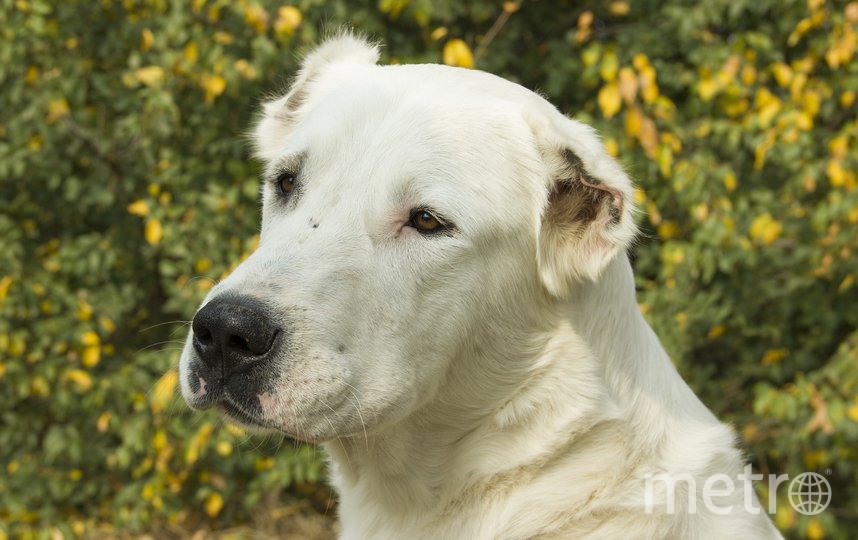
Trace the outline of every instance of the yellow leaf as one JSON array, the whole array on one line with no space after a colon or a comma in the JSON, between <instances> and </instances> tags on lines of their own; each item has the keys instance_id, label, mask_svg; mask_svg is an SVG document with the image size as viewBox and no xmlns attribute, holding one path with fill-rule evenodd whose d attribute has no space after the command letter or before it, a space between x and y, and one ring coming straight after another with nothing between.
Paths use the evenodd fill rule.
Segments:
<instances>
[{"instance_id":1,"label":"yellow leaf","mask_svg":"<svg viewBox=\"0 0 858 540\"><path fill-rule=\"evenodd\" d=\"M205 99L207 103L213 102L215 98L223 93L226 87L226 80L221 76L217 74L213 75L206 73L201 77L200 82L201 87L204 89L206 94Z\"/></svg>"},{"instance_id":2,"label":"yellow leaf","mask_svg":"<svg viewBox=\"0 0 858 540\"><path fill-rule=\"evenodd\" d=\"M840 160L833 159L828 162L826 168L826 172L830 182L833 187L841 187L845 185L846 181L846 172L842 166Z\"/></svg>"},{"instance_id":3,"label":"yellow leaf","mask_svg":"<svg viewBox=\"0 0 858 540\"><path fill-rule=\"evenodd\" d=\"M100 344L100 338L96 332L89 330L91 331L84 332L81 336L81 343L86 346L92 346Z\"/></svg>"},{"instance_id":4,"label":"yellow leaf","mask_svg":"<svg viewBox=\"0 0 858 540\"><path fill-rule=\"evenodd\" d=\"M656 74L655 69L650 65L646 65L640 72L639 78L641 90L641 94L645 102L650 103L656 101L659 96L659 90L656 81Z\"/></svg>"},{"instance_id":5,"label":"yellow leaf","mask_svg":"<svg viewBox=\"0 0 858 540\"><path fill-rule=\"evenodd\" d=\"M37 396L46 397L50 395L50 388L48 384L47 380L40 376L36 376L31 382L30 389L31 389L31 393Z\"/></svg>"},{"instance_id":6,"label":"yellow leaf","mask_svg":"<svg viewBox=\"0 0 858 540\"><path fill-rule=\"evenodd\" d=\"M825 533L818 519L812 517L808 521L806 531L806 533L808 540L820 540L825 537Z\"/></svg>"},{"instance_id":7,"label":"yellow leaf","mask_svg":"<svg viewBox=\"0 0 858 540\"><path fill-rule=\"evenodd\" d=\"M244 14L245 20L250 27L260 34L266 32L268 25L268 14L264 7L257 4L244 4Z\"/></svg>"},{"instance_id":8,"label":"yellow leaf","mask_svg":"<svg viewBox=\"0 0 858 540\"><path fill-rule=\"evenodd\" d=\"M273 458L269 457L258 457L255 462L255 469L258 471L264 471L273 468L275 462Z\"/></svg>"},{"instance_id":9,"label":"yellow leaf","mask_svg":"<svg viewBox=\"0 0 858 540\"><path fill-rule=\"evenodd\" d=\"M28 149L33 152L37 152L41 150L44 141L42 136L38 134L31 136L27 143Z\"/></svg>"},{"instance_id":10,"label":"yellow leaf","mask_svg":"<svg viewBox=\"0 0 858 540\"><path fill-rule=\"evenodd\" d=\"M116 326L112 319L106 316L101 316L97 319L102 328L108 333L112 333L116 330Z\"/></svg>"},{"instance_id":11,"label":"yellow leaf","mask_svg":"<svg viewBox=\"0 0 858 540\"><path fill-rule=\"evenodd\" d=\"M455 38L450 40L444 45L443 52L443 62L448 65L469 68L474 68L474 59L471 50L463 39Z\"/></svg>"},{"instance_id":12,"label":"yellow leaf","mask_svg":"<svg viewBox=\"0 0 858 540\"><path fill-rule=\"evenodd\" d=\"M594 19L594 15L593 15L592 11L587 10L582 13L579 17L578 21L578 25L579 29L584 29L590 27Z\"/></svg>"},{"instance_id":13,"label":"yellow leaf","mask_svg":"<svg viewBox=\"0 0 858 540\"><path fill-rule=\"evenodd\" d=\"M516 1L508 0L503 3L503 11L509 13L513 13L517 11L520 7L520 2Z\"/></svg>"},{"instance_id":14,"label":"yellow leaf","mask_svg":"<svg viewBox=\"0 0 858 540\"><path fill-rule=\"evenodd\" d=\"M149 50L153 45L155 40L154 35L150 29L146 28L141 32L141 50L145 52Z\"/></svg>"},{"instance_id":15,"label":"yellow leaf","mask_svg":"<svg viewBox=\"0 0 858 540\"><path fill-rule=\"evenodd\" d=\"M675 238L679 235L680 230L678 224L672 221L663 221L658 227L658 233L660 238L664 240Z\"/></svg>"},{"instance_id":16,"label":"yellow leaf","mask_svg":"<svg viewBox=\"0 0 858 540\"><path fill-rule=\"evenodd\" d=\"M147 242L151 245L157 245L160 241L163 235L163 228L159 220L153 218L148 220L145 226L144 235Z\"/></svg>"},{"instance_id":17,"label":"yellow leaf","mask_svg":"<svg viewBox=\"0 0 858 540\"><path fill-rule=\"evenodd\" d=\"M207 499L205 503L205 510L207 514L211 517L216 517L221 512L224 503L222 495L217 492L213 492Z\"/></svg>"},{"instance_id":18,"label":"yellow leaf","mask_svg":"<svg viewBox=\"0 0 858 540\"><path fill-rule=\"evenodd\" d=\"M13 282L13 278L7 275L0 279L0 301L4 300L7 296L9 290Z\"/></svg>"},{"instance_id":19,"label":"yellow leaf","mask_svg":"<svg viewBox=\"0 0 858 540\"><path fill-rule=\"evenodd\" d=\"M109 422L112 417L112 412L104 412L97 418L97 428L99 432L106 432L109 427Z\"/></svg>"},{"instance_id":20,"label":"yellow leaf","mask_svg":"<svg viewBox=\"0 0 858 540\"><path fill-rule=\"evenodd\" d=\"M771 365L776 363L784 359L788 354L788 350L783 348L776 349L770 349L765 352L763 356L761 361L763 365Z\"/></svg>"},{"instance_id":21,"label":"yellow leaf","mask_svg":"<svg viewBox=\"0 0 858 540\"><path fill-rule=\"evenodd\" d=\"M236 70L240 75L246 79L251 80L255 79L257 75L256 68L245 59L238 59L234 64Z\"/></svg>"},{"instance_id":22,"label":"yellow leaf","mask_svg":"<svg viewBox=\"0 0 858 540\"><path fill-rule=\"evenodd\" d=\"M809 18L805 18L800 21L796 26L793 31L788 38L787 42L790 47L795 46L800 40L804 34L812 28L813 24L812 20Z\"/></svg>"},{"instance_id":23,"label":"yellow leaf","mask_svg":"<svg viewBox=\"0 0 858 540\"><path fill-rule=\"evenodd\" d=\"M599 92L597 98L598 103L605 118L611 118L619 112L621 104L621 98L619 88L616 82L611 82L602 87Z\"/></svg>"},{"instance_id":24,"label":"yellow leaf","mask_svg":"<svg viewBox=\"0 0 858 540\"><path fill-rule=\"evenodd\" d=\"M203 425L191 439L188 445L185 455L186 462L190 465L197 461L199 459L200 451L210 438L214 426L210 423L207 423Z\"/></svg>"},{"instance_id":25,"label":"yellow leaf","mask_svg":"<svg viewBox=\"0 0 858 540\"><path fill-rule=\"evenodd\" d=\"M806 112L798 112L796 116L796 126L803 131L807 131L813 128L814 121L812 116Z\"/></svg>"},{"instance_id":26,"label":"yellow leaf","mask_svg":"<svg viewBox=\"0 0 858 540\"><path fill-rule=\"evenodd\" d=\"M645 54L641 53L637 53L633 58L633 65L637 70L641 71L650 65L648 58Z\"/></svg>"},{"instance_id":27,"label":"yellow leaf","mask_svg":"<svg viewBox=\"0 0 858 540\"><path fill-rule=\"evenodd\" d=\"M755 104L759 108L758 116L759 122L764 126L768 126L774 117L781 109L781 103L780 99L770 93L767 89L764 88L757 93Z\"/></svg>"},{"instance_id":28,"label":"yellow leaf","mask_svg":"<svg viewBox=\"0 0 858 540\"><path fill-rule=\"evenodd\" d=\"M638 89L638 81L633 70L627 67L624 67L619 70L619 89L621 97L627 104L631 104L634 100Z\"/></svg>"},{"instance_id":29,"label":"yellow leaf","mask_svg":"<svg viewBox=\"0 0 858 540\"><path fill-rule=\"evenodd\" d=\"M671 149L668 145L661 145L658 154L658 163L660 171L664 177L670 176L673 164L673 153Z\"/></svg>"},{"instance_id":30,"label":"yellow leaf","mask_svg":"<svg viewBox=\"0 0 858 540\"><path fill-rule=\"evenodd\" d=\"M594 66L601 56L601 47L597 44L593 44L589 46L582 52L581 57L583 63L586 67L590 67Z\"/></svg>"},{"instance_id":31,"label":"yellow leaf","mask_svg":"<svg viewBox=\"0 0 858 540\"><path fill-rule=\"evenodd\" d=\"M0 363L0 379L2 379L5 374L7 369L5 363L1 362Z\"/></svg>"},{"instance_id":32,"label":"yellow leaf","mask_svg":"<svg viewBox=\"0 0 858 540\"><path fill-rule=\"evenodd\" d=\"M655 154L658 144L658 132L655 123L652 119L646 117L642 117L640 131L638 139L646 154L651 159L655 159Z\"/></svg>"},{"instance_id":33,"label":"yellow leaf","mask_svg":"<svg viewBox=\"0 0 858 540\"><path fill-rule=\"evenodd\" d=\"M641 133L642 121L642 113L638 107L632 107L627 110L625 114L625 130L628 135L635 137Z\"/></svg>"},{"instance_id":34,"label":"yellow leaf","mask_svg":"<svg viewBox=\"0 0 858 540\"><path fill-rule=\"evenodd\" d=\"M165 73L162 67L153 65L138 68L134 73L135 78L140 82L148 86L157 86L163 81Z\"/></svg>"},{"instance_id":35,"label":"yellow leaf","mask_svg":"<svg viewBox=\"0 0 858 540\"><path fill-rule=\"evenodd\" d=\"M837 289L838 293L842 293L851 288L855 281L854 275L850 273L842 280Z\"/></svg>"},{"instance_id":36,"label":"yellow leaf","mask_svg":"<svg viewBox=\"0 0 858 540\"><path fill-rule=\"evenodd\" d=\"M80 369L71 369L65 373L65 378L75 383L81 391L87 392L93 385L92 377L86 372Z\"/></svg>"},{"instance_id":37,"label":"yellow leaf","mask_svg":"<svg viewBox=\"0 0 858 540\"><path fill-rule=\"evenodd\" d=\"M27 68L24 79L26 84L32 85L37 80L40 73L38 67L31 65Z\"/></svg>"},{"instance_id":38,"label":"yellow leaf","mask_svg":"<svg viewBox=\"0 0 858 540\"><path fill-rule=\"evenodd\" d=\"M851 23L858 23L858 2L852 2L848 3L844 10L844 14L847 21Z\"/></svg>"},{"instance_id":39,"label":"yellow leaf","mask_svg":"<svg viewBox=\"0 0 858 540\"><path fill-rule=\"evenodd\" d=\"M630 10L630 4L626 1L613 1L609 6L609 11L614 15L619 16L623 16L628 14Z\"/></svg>"},{"instance_id":40,"label":"yellow leaf","mask_svg":"<svg viewBox=\"0 0 858 540\"><path fill-rule=\"evenodd\" d=\"M52 123L69 114L69 104L65 98L57 98L59 99L51 100L48 104L48 109L47 122Z\"/></svg>"},{"instance_id":41,"label":"yellow leaf","mask_svg":"<svg viewBox=\"0 0 858 540\"><path fill-rule=\"evenodd\" d=\"M168 442L166 432L162 429L158 429L153 437L152 444L153 449L157 452L161 452L163 450L168 446Z\"/></svg>"},{"instance_id":42,"label":"yellow leaf","mask_svg":"<svg viewBox=\"0 0 858 540\"><path fill-rule=\"evenodd\" d=\"M234 40L233 36L230 33L222 31L218 31L213 34L213 38L216 43L220 44L224 44L224 45L232 43Z\"/></svg>"},{"instance_id":43,"label":"yellow leaf","mask_svg":"<svg viewBox=\"0 0 858 540\"><path fill-rule=\"evenodd\" d=\"M726 326L718 324L720 325L715 325L711 327L707 335L708 339L712 340L716 339L721 336L726 332Z\"/></svg>"},{"instance_id":44,"label":"yellow leaf","mask_svg":"<svg viewBox=\"0 0 858 540\"><path fill-rule=\"evenodd\" d=\"M712 99L719 90L719 85L716 79L710 78L701 79L698 85L698 94L704 101L708 101Z\"/></svg>"},{"instance_id":45,"label":"yellow leaf","mask_svg":"<svg viewBox=\"0 0 858 540\"><path fill-rule=\"evenodd\" d=\"M772 68L774 76L777 82L780 86L785 87L789 86L793 75L792 70L786 63L780 62L775 64Z\"/></svg>"},{"instance_id":46,"label":"yellow leaf","mask_svg":"<svg viewBox=\"0 0 858 540\"><path fill-rule=\"evenodd\" d=\"M837 159L841 159L845 158L848 152L848 140L847 135L843 134L844 135L838 135L831 139L828 146L832 156Z\"/></svg>"},{"instance_id":47,"label":"yellow leaf","mask_svg":"<svg viewBox=\"0 0 858 540\"><path fill-rule=\"evenodd\" d=\"M232 444L228 441L219 441L216 446L216 449L219 455L223 456L227 456L231 454L233 449Z\"/></svg>"},{"instance_id":48,"label":"yellow leaf","mask_svg":"<svg viewBox=\"0 0 858 540\"><path fill-rule=\"evenodd\" d=\"M87 321L91 319L93 314L93 307L87 301L82 298L78 298L78 307L76 315L77 318L83 321Z\"/></svg>"},{"instance_id":49,"label":"yellow leaf","mask_svg":"<svg viewBox=\"0 0 858 540\"><path fill-rule=\"evenodd\" d=\"M765 165L766 155L770 149L771 150L774 145L774 137L768 137L760 144L758 144L754 151L755 157L754 166L755 170L759 170Z\"/></svg>"},{"instance_id":50,"label":"yellow leaf","mask_svg":"<svg viewBox=\"0 0 858 540\"><path fill-rule=\"evenodd\" d=\"M767 212L754 218L751 224L751 238L762 244L767 246L778 239L783 228L780 222L775 219Z\"/></svg>"},{"instance_id":51,"label":"yellow leaf","mask_svg":"<svg viewBox=\"0 0 858 540\"><path fill-rule=\"evenodd\" d=\"M767 212L756 217L752 222L750 229L750 237L763 245L771 245L780 235L782 231L782 226L780 222L776 220Z\"/></svg>"},{"instance_id":52,"label":"yellow leaf","mask_svg":"<svg viewBox=\"0 0 858 540\"><path fill-rule=\"evenodd\" d=\"M609 50L605 54L602 59L599 70L600 76L607 82L612 82L616 79L619 67L619 61L617 55L613 50Z\"/></svg>"},{"instance_id":53,"label":"yellow leaf","mask_svg":"<svg viewBox=\"0 0 858 540\"><path fill-rule=\"evenodd\" d=\"M743 67L741 75L742 82L747 86L752 85L756 80L757 74L756 70L752 64L748 64Z\"/></svg>"},{"instance_id":54,"label":"yellow leaf","mask_svg":"<svg viewBox=\"0 0 858 540\"><path fill-rule=\"evenodd\" d=\"M606 152L613 157L617 157L619 153L619 149L618 142L613 138L607 138L604 143Z\"/></svg>"},{"instance_id":55,"label":"yellow leaf","mask_svg":"<svg viewBox=\"0 0 858 540\"><path fill-rule=\"evenodd\" d=\"M95 345L85 347L81 353L82 363L85 367L90 368L95 366L99 363L101 351L99 346Z\"/></svg>"},{"instance_id":56,"label":"yellow leaf","mask_svg":"<svg viewBox=\"0 0 858 540\"><path fill-rule=\"evenodd\" d=\"M157 414L164 410L170 403L174 397L178 382L178 373L176 369L171 369L162 375L153 388L150 400L150 406L153 413Z\"/></svg>"},{"instance_id":57,"label":"yellow leaf","mask_svg":"<svg viewBox=\"0 0 858 540\"><path fill-rule=\"evenodd\" d=\"M189 64L195 64L198 59L198 45L193 41L189 41L186 45L184 49L184 56Z\"/></svg>"},{"instance_id":58,"label":"yellow leaf","mask_svg":"<svg viewBox=\"0 0 858 540\"><path fill-rule=\"evenodd\" d=\"M692 214L697 221L702 221L706 220L709 215L709 209L706 203L699 203L692 208Z\"/></svg>"},{"instance_id":59,"label":"yellow leaf","mask_svg":"<svg viewBox=\"0 0 858 540\"><path fill-rule=\"evenodd\" d=\"M437 41L447 36L449 30L445 27L441 26L432 31L430 37L433 41Z\"/></svg>"},{"instance_id":60,"label":"yellow leaf","mask_svg":"<svg viewBox=\"0 0 858 540\"><path fill-rule=\"evenodd\" d=\"M283 6L278 9L278 15L274 25L275 32L280 36L291 35L294 31L302 22L302 14L299 8L289 5L287 6Z\"/></svg>"},{"instance_id":61,"label":"yellow leaf","mask_svg":"<svg viewBox=\"0 0 858 540\"><path fill-rule=\"evenodd\" d=\"M202 274L208 271L212 267L212 262L210 258L204 257L205 258L198 259L195 263L195 271Z\"/></svg>"},{"instance_id":62,"label":"yellow leaf","mask_svg":"<svg viewBox=\"0 0 858 540\"><path fill-rule=\"evenodd\" d=\"M149 205L145 201L141 199L132 203L127 206L128 213L137 216L144 216L149 214Z\"/></svg>"}]
</instances>

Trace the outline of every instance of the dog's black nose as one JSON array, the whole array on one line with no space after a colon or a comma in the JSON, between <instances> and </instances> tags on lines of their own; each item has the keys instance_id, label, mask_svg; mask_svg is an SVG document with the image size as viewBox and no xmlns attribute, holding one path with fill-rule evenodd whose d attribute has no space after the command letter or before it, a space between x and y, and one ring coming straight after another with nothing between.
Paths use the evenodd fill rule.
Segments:
<instances>
[{"instance_id":1,"label":"dog's black nose","mask_svg":"<svg viewBox=\"0 0 858 540\"><path fill-rule=\"evenodd\" d=\"M266 357L267 353L272 349L278 330L265 313L263 306L256 300L245 297L228 297L211 301L196 313L192 323L193 333L193 346L200 358L210 369L222 371L224 376L247 369Z\"/></svg>"}]
</instances>

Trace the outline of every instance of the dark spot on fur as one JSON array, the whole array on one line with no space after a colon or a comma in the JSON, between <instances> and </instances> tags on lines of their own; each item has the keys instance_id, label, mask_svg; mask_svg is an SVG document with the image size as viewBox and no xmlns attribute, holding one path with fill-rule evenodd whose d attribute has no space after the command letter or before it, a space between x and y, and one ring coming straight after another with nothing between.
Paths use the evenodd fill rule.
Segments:
<instances>
[{"instance_id":1,"label":"dark spot on fur","mask_svg":"<svg viewBox=\"0 0 858 540\"><path fill-rule=\"evenodd\" d=\"M345 345L341 344L339 344L337 348L337 350L339 353L343 353L347 350L346 349Z\"/></svg>"}]
</instances>

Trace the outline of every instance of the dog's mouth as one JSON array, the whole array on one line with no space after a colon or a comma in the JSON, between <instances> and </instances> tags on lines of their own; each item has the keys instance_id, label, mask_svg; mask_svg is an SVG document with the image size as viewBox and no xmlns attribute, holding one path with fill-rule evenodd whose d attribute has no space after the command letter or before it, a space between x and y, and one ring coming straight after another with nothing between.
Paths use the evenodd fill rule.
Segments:
<instances>
[{"instance_id":1,"label":"dog's mouth","mask_svg":"<svg viewBox=\"0 0 858 540\"><path fill-rule=\"evenodd\" d=\"M222 398L217 404L218 411L228 420L247 428L261 430L278 433L284 437L284 441L294 446L299 446L303 441L291 434L284 431L280 428L252 413L248 411L234 401L227 395Z\"/></svg>"},{"instance_id":2,"label":"dog's mouth","mask_svg":"<svg viewBox=\"0 0 858 540\"><path fill-rule=\"evenodd\" d=\"M223 400L218 403L219 408L224 415L228 418L242 424L253 427L270 428L267 422L259 418L255 415L247 411L232 401L229 397L225 396Z\"/></svg>"}]
</instances>

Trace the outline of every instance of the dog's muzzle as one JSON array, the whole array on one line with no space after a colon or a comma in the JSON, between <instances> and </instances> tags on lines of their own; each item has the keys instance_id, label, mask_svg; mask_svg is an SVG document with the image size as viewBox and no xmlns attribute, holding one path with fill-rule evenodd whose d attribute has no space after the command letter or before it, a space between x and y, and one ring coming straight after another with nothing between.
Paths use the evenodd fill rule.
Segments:
<instances>
[{"instance_id":1,"label":"dog's muzzle","mask_svg":"<svg viewBox=\"0 0 858 540\"><path fill-rule=\"evenodd\" d=\"M188 371L190 388L194 395L187 402L196 409L204 409L216 405L222 405L226 412L244 422L255 423L259 410L258 395L266 390L265 385L271 379L264 374L270 371L270 363L280 349L284 334L268 315L266 307L257 300L244 296L227 296L210 301L196 313L192 322L193 336L192 346L195 354Z\"/></svg>"}]
</instances>

